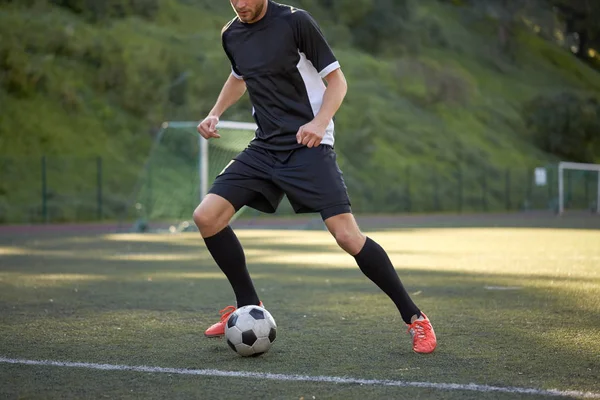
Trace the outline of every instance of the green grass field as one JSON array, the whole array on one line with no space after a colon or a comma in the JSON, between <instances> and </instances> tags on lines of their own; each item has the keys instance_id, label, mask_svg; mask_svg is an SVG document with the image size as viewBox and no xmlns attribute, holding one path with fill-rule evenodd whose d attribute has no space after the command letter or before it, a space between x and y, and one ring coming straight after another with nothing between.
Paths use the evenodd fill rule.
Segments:
<instances>
[{"instance_id":1,"label":"green grass field","mask_svg":"<svg viewBox=\"0 0 600 400\"><path fill-rule=\"evenodd\" d=\"M218 319L218 310L233 301L229 285L211 259L197 233L169 234L69 235L43 234L0 235L0 359L47 360L201 370L234 371L433 383L490 385L496 387L587 392L590 397L600 396L600 230L557 228L418 227L376 230L369 227L368 234L386 248L415 301L430 317L438 335L439 347L431 356L412 353L409 336L393 304L358 270L353 259L341 251L326 231L238 229L238 234L247 251L248 264L262 300L278 323L278 338L270 352L259 358L243 359L231 351L223 340L203 338L203 329ZM550 394L497 393L447 389L433 384L423 388L319 382L284 381L248 377L195 375L12 364L0 362L0 399L122 398L168 399L181 398L308 399L339 398L348 399L419 398L470 399L547 398Z\"/></svg>"}]
</instances>

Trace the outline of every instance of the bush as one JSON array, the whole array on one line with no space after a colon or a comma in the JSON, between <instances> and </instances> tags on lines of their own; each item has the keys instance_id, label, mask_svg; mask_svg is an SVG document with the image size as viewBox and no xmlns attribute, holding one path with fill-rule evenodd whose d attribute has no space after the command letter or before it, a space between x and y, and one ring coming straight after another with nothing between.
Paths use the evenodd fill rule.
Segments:
<instances>
[{"instance_id":1,"label":"bush","mask_svg":"<svg viewBox=\"0 0 600 400\"><path fill-rule=\"evenodd\" d=\"M412 7L409 0L321 0L321 4L338 24L351 27L352 37L354 44L361 49L372 54L396 54L399 49L404 49L414 45L406 42L407 23L411 18Z\"/></svg>"},{"instance_id":2,"label":"bush","mask_svg":"<svg viewBox=\"0 0 600 400\"><path fill-rule=\"evenodd\" d=\"M53 4L70 9L74 13L83 15L91 21L100 21L112 18L124 18L130 16L139 16L151 20L155 18L160 9L160 0L50 0Z\"/></svg>"},{"instance_id":3,"label":"bush","mask_svg":"<svg viewBox=\"0 0 600 400\"><path fill-rule=\"evenodd\" d=\"M39 64L34 63L29 55L21 49L16 46L8 46L0 50L0 67L2 71L0 74L0 88L4 88L6 92L17 97L25 98L31 96L37 92L45 90L47 79L43 67Z\"/></svg>"},{"instance_id":4,"label":"bush","mask_svg":"<svg viewBox=\"0 0 600 400\"><path fill-rule=\"evenodd\" d=\"M567 160L579 162L600 162L600 101L593 95L582 95L570 92L561 92L553 95L539 95L526 104L523 110L525 121L533 136L535 143L543 150Z\"/></svg>"},{"instance_id":5,"label":"bush","mask_svg":"<svg viewBox=\"0 0 600 400\"><path fill-rule=\"evenodd\" d=\"M396 72L398 79L402 80L401 91L414 102L424 107L432 107L442 104L457 105L462 106L467 105L471 90L470 83L451 68L446 66L441 67L431 64L412 59L399 59L396 64Z\"/></svg>"}]
</instances>

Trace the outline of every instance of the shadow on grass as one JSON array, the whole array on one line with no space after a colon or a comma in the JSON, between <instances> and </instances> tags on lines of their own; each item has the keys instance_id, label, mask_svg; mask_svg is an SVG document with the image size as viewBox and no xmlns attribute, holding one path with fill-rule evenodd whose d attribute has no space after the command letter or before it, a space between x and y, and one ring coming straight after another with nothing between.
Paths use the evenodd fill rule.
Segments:
<instances>
[{"instance_id":1,"label":"shadow on grass","mask_svg":"<svg viewBox=\"0 0 600 400\"><path fill-rule=\"evenodd\" d=\"M498 367L510 375L514 372L537 376L541 375L560 383L565 376L584 385L586 368L597 368L597 353L584 351L576 345L568 345L570 338L559 339L563 331L568 335L579 334L578 341L582 344L593 338L598 339L600 312L586 307L576 293L559 288L549 289L532 286L540 280L557 279L549 277L498 276L405 269L402 273L405 285L422 293L413 297L434 321L441 342L437 357L418 361L421 369L437 369L440 362L447 368L477 369L488 384L507 384L501 373L496 381ZM320 363L342 374L335 360L351 364L350 370L356 372L357 362L368 364L372 375L387 377L386 368L393 368L393 358L412 357L409 346L390 345L387 338L402 330L402 324L389 300L357 270L324 269L318 270L274 266L255 268L257 289L283 330L287 330L290 340L277 356L283 364L286 355L303 364ZM50 287L13 287L3 281L0 309L7 328L31 324L43 328L47 323L52 333L45 329L25 331L9 342L22 344L38 342L48 335L59 334L73 322L110 329L113 324L145 324L154 319L148 340L158 340L173 334L173 340L178 334L170 319L198 328L216 318L216 310L231 297L227 282L222 279L177 279L125 281L118 274L107 281L85 281ZM490 291L483 288L487 284L495 284L498 278L502 283L522 286L519 291ZM174 273L190 270L180 265L163 268ZM387 367L380 369L374 359L387 356ZM563 366L551 374L546 367L558 361ZM87 273L102 273L102 265L86 268ZM361 349L373 353L373 357L352 354ZM104 339L95 344L101 348L112 344ZM217 348L208 342L206 350L212 354ZM217 354L229 358L229 352L218 350ZM90 332L89 342L94 346L94 332ZM301 348L308 358L297 358ZM130 338L133 348L143 345ZM377 345L365 343L365 335ZM150 276L154 270L143 270ZM587 331L593 336L580 336ZM348 354L348 346L355 350Z\"/></svg>"}]
</instances>

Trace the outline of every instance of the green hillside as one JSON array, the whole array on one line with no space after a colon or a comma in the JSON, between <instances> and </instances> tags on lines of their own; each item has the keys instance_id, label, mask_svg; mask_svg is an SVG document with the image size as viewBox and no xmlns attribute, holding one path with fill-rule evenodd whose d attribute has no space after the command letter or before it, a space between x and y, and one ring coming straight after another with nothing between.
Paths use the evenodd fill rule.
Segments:
<instances>
[{"instance_id":1,"label":"green hillside","mask_svg":"<svg viewBox=\"0 0 600 400\"><path fill-rule=\"evenodd\" d=\"M522 171L563 158L559 151L552 155L536 135L536 124L549 120L531 101L538 96L555 100L566 93L593 105L587 115L594 122L600 110L594 100L600 93L600 74L551 40L555 32L535 21L534 16L520 15L512 25L508 41L498 41L497 20L470 7L435 1L332 1L305 0L288 2L309 10L320 22L341 63L349 84L349 94L337 117L337 146L356 210L367 212L425 210L432 180L452 183L460 166L463 177L489 170L489 209L502 207L502 178L507 167ZM80 193L94 199L96 157L102 156L104 168L105 217L114 218L132 191L160 124L166 120L200 120L209 111L230 68L220 46L220 29L233 15L226 1L193 0L77 1L0 1L0 174L0 221L25 222L39 220L40 158L46 154L48 166L72 161L49 181L56 204L56 220L94 219L93 207L81 212L59 200L61 192ZM572 153L583 161L600 161L600 141L586 136ZM247 96L223 118L246 121L251 119ZM407 174L411 182L412 206L406 208ZM479 189L465 187L466 196L478 196ZM592 131L592 121L578 131Z\"/></svg>"}]
</instances>

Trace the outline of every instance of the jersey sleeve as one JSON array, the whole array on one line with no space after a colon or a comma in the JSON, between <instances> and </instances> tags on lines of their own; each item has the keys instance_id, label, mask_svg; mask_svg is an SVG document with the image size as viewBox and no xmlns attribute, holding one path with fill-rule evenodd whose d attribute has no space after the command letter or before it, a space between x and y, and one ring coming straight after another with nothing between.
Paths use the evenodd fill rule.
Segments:
<instances>
[{"instance_id":1,"label":"jersey sleeve","mask_svg":"<svg viewBox=\"0 0 600 400\"><path fill-rule=\"evenodd\" d=\"M239 71L236 66L236 64L233 58L233 57L227 47L226 42L226 36L225 31L225 27L222 33L222 45L225 52L230 62L231 66L231 74L236 78L242 80L243 78L242 74Z\"/></svg>"},{"instance_id":2,"label":"jersey sleeve","mask_svg":"<svg viewBox=\"0 0 600 400\"><path fill-rule=\"evenodd\" d=\"M293 14L293 22L294 32L299 51L305 54L306 58L311 62L322 78L323 78L336 69L340 68L340 65L317 23L308 12L296 9Z\"/></svg>"}]
</instances>

